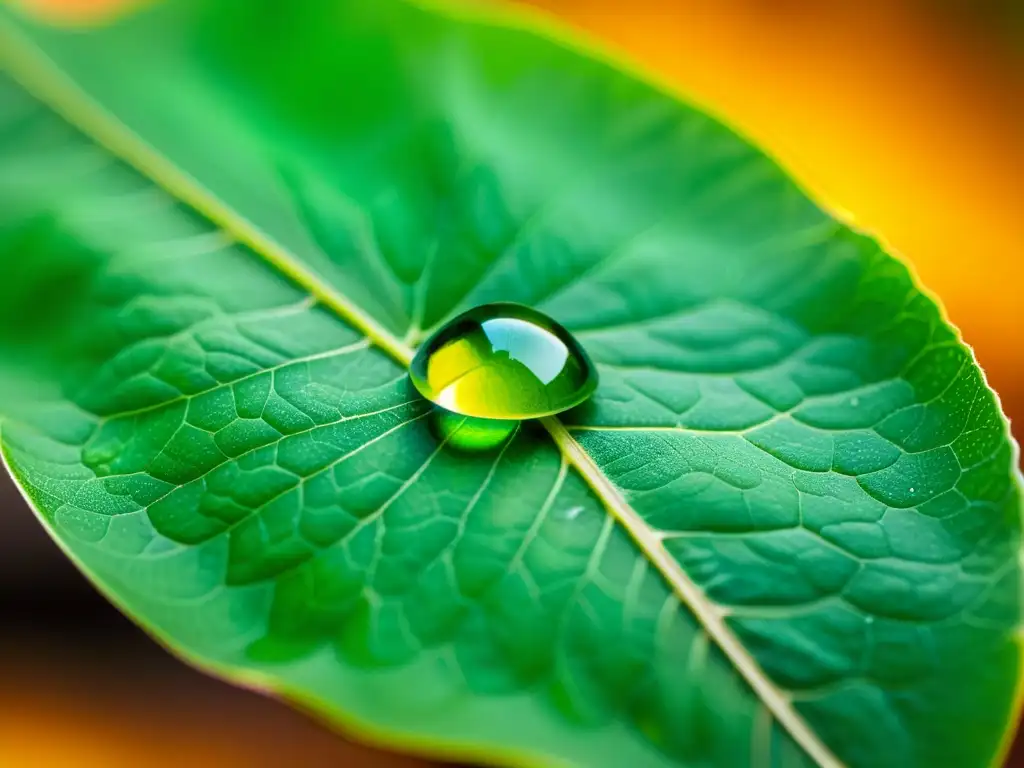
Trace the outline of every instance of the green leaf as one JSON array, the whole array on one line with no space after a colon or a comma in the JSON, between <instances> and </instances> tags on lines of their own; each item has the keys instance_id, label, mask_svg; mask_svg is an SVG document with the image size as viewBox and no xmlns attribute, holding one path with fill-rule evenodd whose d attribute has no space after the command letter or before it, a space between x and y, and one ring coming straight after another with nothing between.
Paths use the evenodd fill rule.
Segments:
<instances>
[{"instance_id":1,"label":"green leaf","mask_svg":"<svg viewBox=\"0 0 1024 768\"><path fill-rule=\"evenodd\" d=\"M466 759L613 766L725 765L978 766L998 759L1018 706L1021 498L1016 451L1000 410L969 350L897 259L821 211L769 159L711 118L529 20L486 17L394 0L180 1L86 30L52 29L4 11L0 51L11 74L0 81L0 420L4 460L54 539L114 602L178 654L212 673L281 694L366 737ZM495 299L527 302L574 331L598 365L602 382L592 401L563 418L527 424L498 452L461 454L438 442L404 370L417 342L454 312Z\"/></svg>"}]
</instances>

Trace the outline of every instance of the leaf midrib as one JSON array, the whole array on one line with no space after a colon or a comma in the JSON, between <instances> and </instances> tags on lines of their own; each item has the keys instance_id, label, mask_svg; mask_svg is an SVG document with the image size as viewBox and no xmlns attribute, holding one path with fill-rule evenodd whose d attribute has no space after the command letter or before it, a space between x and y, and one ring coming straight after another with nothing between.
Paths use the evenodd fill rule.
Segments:
<instances>
[{"instance_id":1,"label":"leaf midrib","mask_svg":"<svg viewBox=\"0 0 1024 768\"><path fill-rule=\"evenodd\" d=\"M234 238L367 337L374 344L407 369L416 351L312 270L259 227L229 207L188 173L182 171L81 89L50 57L6 20L0 18L0 48L7 71L20 86L99 145ZM643 555L656 568L679 599L696 618L776 720L814 761L824 768L841 768L842 764L797 711L790 697L775 685L727 625L724 611L710 601L663 545L664 534L647 524L557 417L551 415L540 419L566 461L578 471L609 513L625 529Z\"/></svg>"}]
</instances>

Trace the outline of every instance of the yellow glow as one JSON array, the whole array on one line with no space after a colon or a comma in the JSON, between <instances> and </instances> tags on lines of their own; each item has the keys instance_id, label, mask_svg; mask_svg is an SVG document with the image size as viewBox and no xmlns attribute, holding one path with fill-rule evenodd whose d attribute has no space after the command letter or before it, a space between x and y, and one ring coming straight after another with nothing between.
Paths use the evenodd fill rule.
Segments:
<instances>
[{"instance_id":1,"label":"yellow glow","mask_svg":"<svg viewBox=\"0 0 1024 768\"><path fill-rule=\"evenodd\" d=\"M951 318L974 348L1010 414L1024 420L1024 321L1019 298L1024 282L1024 58L933 6L900 2L835 3L792 0L788 2L664 0L533 0L532 4L558 14L628 55L678 91L709 107L760 144L794 173L811 192L832 207L847 212L859 226L875 231L912 262L926 287L942 298Z\"/></svg>"}]
</instances>

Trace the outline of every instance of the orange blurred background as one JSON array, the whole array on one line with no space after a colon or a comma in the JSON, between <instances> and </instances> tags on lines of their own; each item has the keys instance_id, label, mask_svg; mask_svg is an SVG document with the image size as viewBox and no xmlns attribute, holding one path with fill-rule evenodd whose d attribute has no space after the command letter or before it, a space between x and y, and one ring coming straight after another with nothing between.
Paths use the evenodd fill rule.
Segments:
<instances>
[{"instance_id":1,"label":"orange blurred background","mask_svg":"<svg viewBox=\"0 0 1024 768\"><path fill-rule=\"evenodd\" d=\"M773 154L827 205L885 238L914 265L926 286L941 298L982 364L1015 424L1024 424L1024 327L1018 295L1024 280L1024 4L994 0L864 0L858 3L816 0L532 0L636 62L658 80L724 118ZM94 594L57 551L8 487L0 490L0 754L2 767L86 768L177 766L421 766L425 763L350 744L280 704L209 679L173 661ZM124 0L31 0L34 5L67 14L89 14L121 4ZM1020 743L1014 754L1024 763Z\"/></svg>"}]
</instances>

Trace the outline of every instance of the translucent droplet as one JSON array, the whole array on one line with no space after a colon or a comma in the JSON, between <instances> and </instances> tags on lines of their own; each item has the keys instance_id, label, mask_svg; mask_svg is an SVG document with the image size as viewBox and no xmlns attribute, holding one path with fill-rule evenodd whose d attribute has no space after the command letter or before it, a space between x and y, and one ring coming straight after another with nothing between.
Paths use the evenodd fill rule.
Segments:
<instances>
[{"instance_id":1,"label":"translucent droplet","mask_svg":"<svg viewBox=\"0 0 1024 768\"><path fill-rule=\"evenodd\" d=\"M476 307L454 318L424 342L410 365L412 382L423 396L451 412L473 417L512 420L536 418L565 411L587 399L597 386L597 372L583 349L567 330L546 315L525 306L509 303L495 303Z\"/></svg>"}]
</instances>

